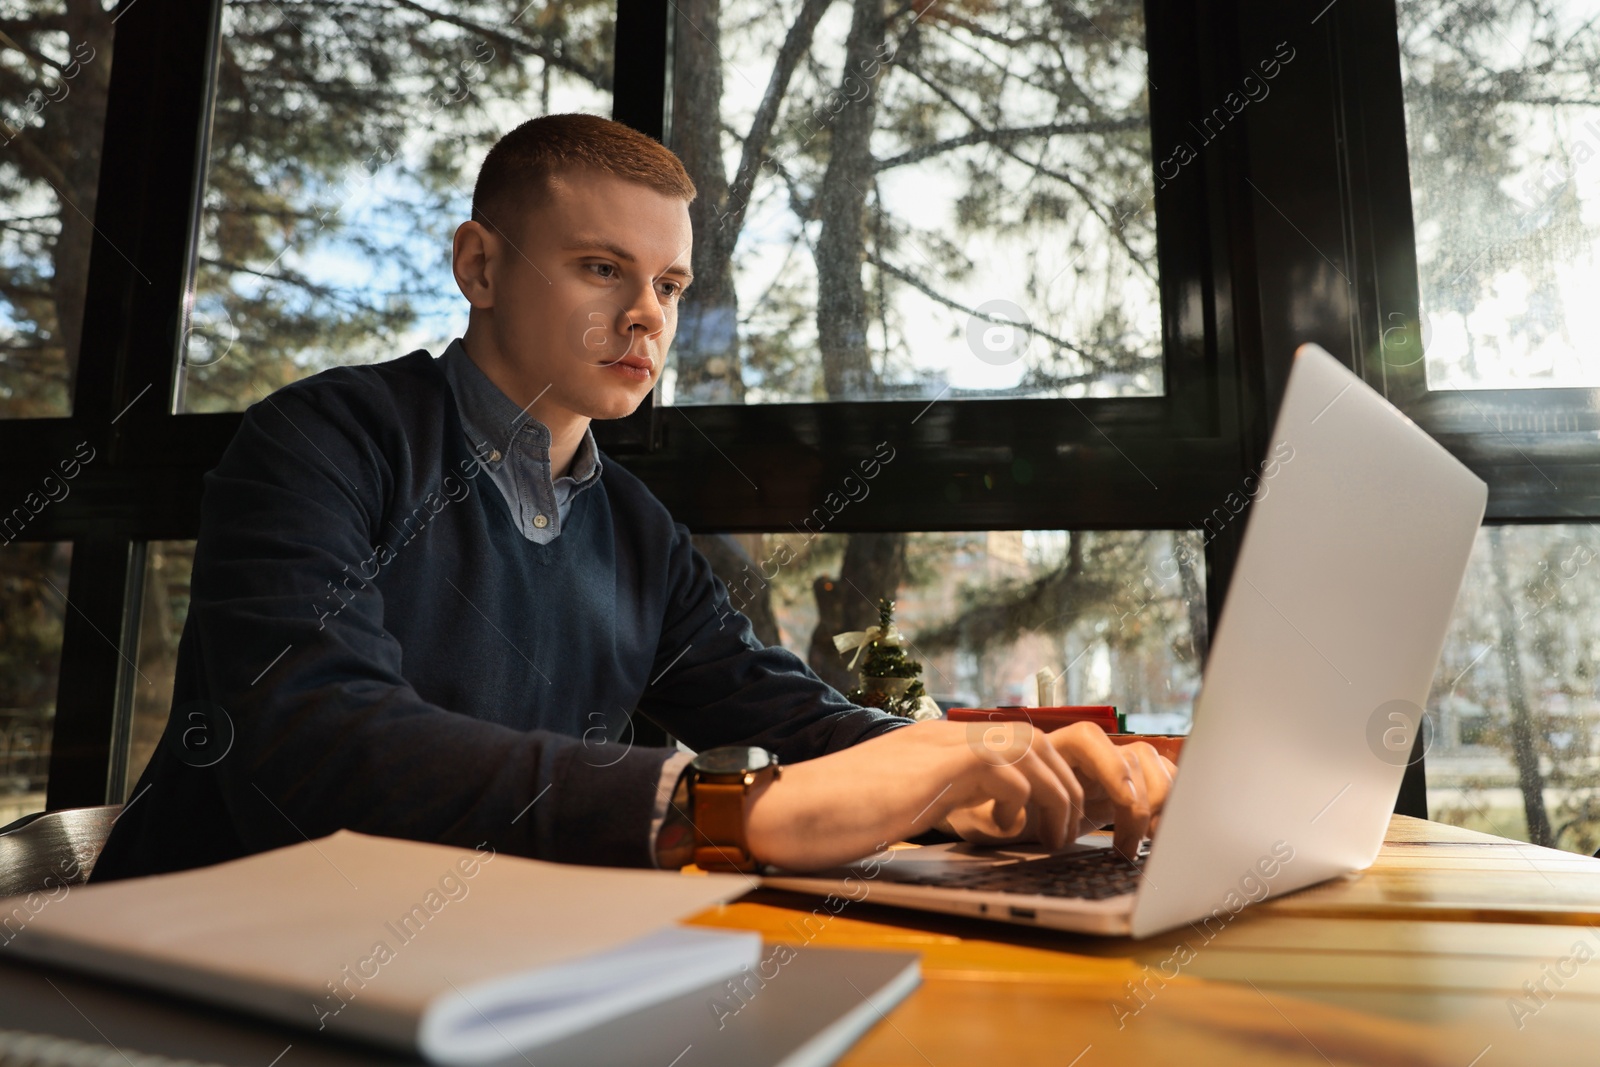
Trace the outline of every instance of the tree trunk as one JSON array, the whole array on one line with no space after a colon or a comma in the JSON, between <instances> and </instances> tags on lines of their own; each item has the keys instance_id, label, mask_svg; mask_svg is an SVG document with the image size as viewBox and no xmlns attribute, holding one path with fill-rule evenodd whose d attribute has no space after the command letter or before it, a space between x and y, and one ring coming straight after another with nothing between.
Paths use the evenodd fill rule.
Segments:
<instances>
[{"instance_id":1,"label":"tree trunk","mask_svg":"<svg viewBox=\"0 0 1600 1067\"><path fill-rule=\"evenodd\" d=\"M805 0L778 53L769 82L742 147L739 169L730 188L723 166L721 109L723 86L720 46L720 0L682 0L675 44L671 143L697 186L698 195L689 208L696 242L692 261L696 279L680 309L674 348L676 362L675 397L681 403L737 403L745 400L738 339L738 303L731 260L778 114L800 60L809 51L819 19L833 0Z\"/></svg>"},{"instance_id":2,"label":"tree trunk","mask_svg":"<svg viewBox=\"0 0 1600 1067\"><path fill-rule=\"evenodd\" d=\"M877 597L895 598L906 574L905 533L855 533L848 537L838 578L820 576L812 582L818 609L818 621L812 636L808 657L809 664L822 679L843 692L853 688L858 680L856 672L847 667L848 660L837 651L832 639L835 634L851 630L863 630L878 623Z\"/></svg>"},{"instance_id":3,"label":"tree trunk","mask_svg":"<svg viewBox=\"0 0 1600 1067\"><path fill-rule=\"evenodd\" d=\"M883 0L854 0L840 83L817 114L827 134L829 160L816 201L821 226L816 255L818 283L817 327L824 385L829 400L863 399L876 393L867 342L868 314L861 269L865 256L865 201L875 173L870 141L876 114L876 94L886 29ZM819 614L808 657L811 667L826 681L845 692L858 681L832 643L835 634L876 624L876 597L895 597L905 574L905 535L901 533L858 533L849 535L838 579L820 577L813 583Z\"/></svg>"},{"instance_id":4,"label":"tree trunk","mask_svg":"<svg viewBox=\"0 0 1600 1067\"><path fill-rule=\"evenodd\" d=\"M739 168L731 188L725 176L721 146L722 58L720 52L720 0L682 0L674 54L673 125L668 138L696 185L698 194L690 209L695 245L692 262L697 277L682 305L673 347L677 370L675 399L680 403L743 402L744 392L737 337L738 307L732 260L746 211L778 115L797 66L811 47L817 22L834 0L805 0L780 49L763 98L744 140ZM734 601L764 643L778 645L780 637L768 585L739 546L726 537L696 536L694 541L730 590L739 589Z\"/></svg>"},{"instance_id":5,"label":"tree trunk","mask_svg":"<svg viewBox=\"0 0 1600 1067\"><path fill-rule=\"evenodd\" d=\"M1488 530L1491 564L1496 589L1499 636L1498 650L1506 683L1512 730L1512 751L1524 803L1530 842L1540 845L1552 845L1553 838L1543 796L1544 782L1539 763L1533 719L1528 703L1525 683L1521 668L1516 616L1507 571L1501 526L1491 526Z\"/></svg>"},{"instance_id":6,"label":"tree trunk","mask_svg":"<svg viewBox=\"0 0 1600 1067\"><path fill-rule=\"evenodd\" d=\"M829 162L817 197L817 216L822 220L816 255L818 286L817 326L825 389L829 400L868 399L877 392L867 342L868 320L866 294L860 274L865 254L865 199L876 173L870 142L876 114L876 92L886 27L882 0L855 0L840 85L824 102L828 123Z\"/></svg>"},{"instance_id":7,"label":"tree trunk","mask_svg":"<svg viewBox=\"0 0 1600 1067\"><path fill-rule=\"evenodd\" d=\"M682 303L674 346L676 365L676 398L678 402L743 402L743 385L738 363L737 332L737 296L730 268L732 248L737 236L723 227L729 191L722 153L721 103L723 88L720 30L721 0L678 0L674 39L672 125L669 141L697 186L697 197L689 206L695 245L692 258L695 281Z\"/></svg>"}]
</instances>

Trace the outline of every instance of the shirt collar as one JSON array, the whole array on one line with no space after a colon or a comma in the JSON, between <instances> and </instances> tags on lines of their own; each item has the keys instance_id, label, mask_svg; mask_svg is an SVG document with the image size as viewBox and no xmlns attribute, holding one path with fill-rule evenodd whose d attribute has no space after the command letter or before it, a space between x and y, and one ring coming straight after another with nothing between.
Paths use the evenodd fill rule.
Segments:
<instances>
[{"instance_id":1,"label":"shirt collar","mask_svg":"<svg viewBox=\"0 0 1600 1067\"><path fill-rule=\"evenodd\" d=\"M497 450L502 458L511 452L511 444L520 431L547 455L551 437L548 427L514 402L479 368L466 351L459 336L450 342L440 359L441 368L455 395L460 416L472 447L482 462L491 463L490 454ZM591 427L586 427L567 476L581 486L601 474L602 466Z\"/></svg>"}]
</instances>

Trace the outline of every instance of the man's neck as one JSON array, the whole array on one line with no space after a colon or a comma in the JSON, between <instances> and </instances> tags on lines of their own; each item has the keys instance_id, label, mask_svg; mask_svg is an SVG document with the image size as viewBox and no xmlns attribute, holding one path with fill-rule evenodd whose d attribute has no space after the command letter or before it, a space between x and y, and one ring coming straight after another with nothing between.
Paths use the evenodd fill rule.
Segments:
<instances>
[{"instance_id":1,"label":"man's neck","mask_svg":"<svg viewBox=\"0 0 1600 1067\"><path fill-rule=\"evenodd\" d=\"M469 328L462 340L468 355L489 380L510 399L547 427L550 432L549 456L552 479L569 474L577 450L591 421L589 417L562 410L542 399L550 383L530 381L519 375L510 361L500 357L491 343L487 343Z\"/></svg>"}]
</instances>

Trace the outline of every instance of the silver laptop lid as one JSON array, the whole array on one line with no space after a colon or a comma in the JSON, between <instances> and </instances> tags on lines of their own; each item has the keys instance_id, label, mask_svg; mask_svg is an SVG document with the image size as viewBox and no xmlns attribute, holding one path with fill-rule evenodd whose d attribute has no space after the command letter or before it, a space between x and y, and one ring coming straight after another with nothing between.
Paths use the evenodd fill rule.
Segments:
<instances>
[{"instance_id":1,"label":"silver laptop lid","mask_svg":"<svg viewBox=\"0 0 1600 1067\"><path fill-rule=\"evenodd\" d=\"M1267 457L1255 474L1253 503L1229 521L1249 521L1214 639L1176 782L1156 834L1132 917L1132 935L1145 936L1188 922L1222 926L1245 904L1370 865L1381 845L1486 502L1486 485L1381 396L1317 345L1298 349Z\"/></svg>"}]
</instances>

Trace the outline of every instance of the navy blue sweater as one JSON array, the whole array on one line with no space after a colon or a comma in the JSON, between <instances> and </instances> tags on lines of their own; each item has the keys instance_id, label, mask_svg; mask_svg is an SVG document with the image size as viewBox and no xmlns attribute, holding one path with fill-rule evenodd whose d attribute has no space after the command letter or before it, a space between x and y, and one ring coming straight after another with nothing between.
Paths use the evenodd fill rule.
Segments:
<instances>
[{"instance_id":1,"label":"navy blue sweater","mask_svg":"<svg viewBox=\"0 0 1600 1067\"><path fill-rule=\"evenodd\" d=\"M246 410L240 429L206 483L187 620L179 644L172 712L162 739L93 869L94 882L213 863L327 834L339 828L573 862L650 867L649 822L662 765L673 750L630 745L629 716L642 714L697 751L723 744L761 744L789 764L846 747L910 721L851 704L789 651L761 644L688 534L640 481L607 456L599 484L576 497L563 535L544 546L527 540L466 446L453 394L430 353L420 350L381 365L333 368L282 389Z\"/></svg>"}]
</instances>

